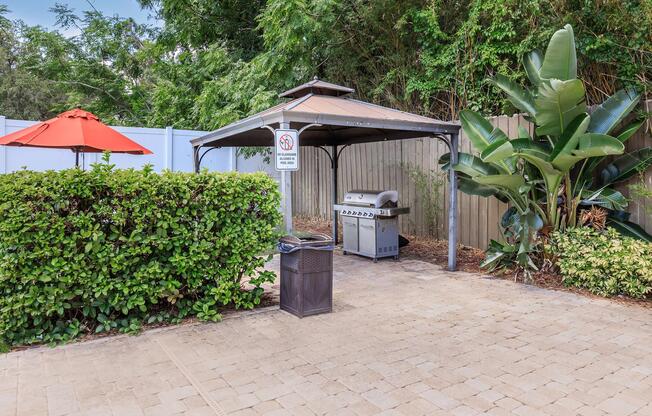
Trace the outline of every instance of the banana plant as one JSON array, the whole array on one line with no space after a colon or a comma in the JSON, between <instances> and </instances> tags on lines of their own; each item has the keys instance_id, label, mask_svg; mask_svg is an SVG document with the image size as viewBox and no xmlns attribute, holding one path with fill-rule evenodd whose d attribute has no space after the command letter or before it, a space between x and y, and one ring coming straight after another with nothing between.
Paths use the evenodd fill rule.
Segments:
<instances>
[{"instance_id":1,"label":"banana plant","mask_svg":"<svg viewBox=\"0 0 652 416\"><path fill-rule=\"evenodd\" d=\"M457 164L450 166L450 156L444 155L440 161L445 169L453 169L460 174L460 190L473 195L493 196L510 203L513 217L518 218L510 221L511 236L520 241L520 248L509 251L521 254L532 247L533 236L544 227L552 231L575 226L578 206L582 203L599 204L615 210L625 208L626 201L622 194L608 187L615 181L623 180L650 160L651 152L645 149L617 159L604 170L601 184L594 184L592 178L596 168L605 157L624 154L624 144L640 126L638 122L625 127L617 136L611 135L616 128L638 104L641 96L633 89L620 90L589 114L586 103L584 83L577 77L577 62L573 30L569 24L552 36L544 56L537 50L524 56L524 67L531 86L525 89L504 75L497 75L488 81L505 92L509 101L535 125L534 136L521 127L517 138L512 139L475 111L463 110L460 116L462 127L472 144L476 154L460 153ZM501 256L497 253L502 243L491 242L489 264ZM523 257L518 265L531 268L532 264Z\"/></svg>"}]
</instances>

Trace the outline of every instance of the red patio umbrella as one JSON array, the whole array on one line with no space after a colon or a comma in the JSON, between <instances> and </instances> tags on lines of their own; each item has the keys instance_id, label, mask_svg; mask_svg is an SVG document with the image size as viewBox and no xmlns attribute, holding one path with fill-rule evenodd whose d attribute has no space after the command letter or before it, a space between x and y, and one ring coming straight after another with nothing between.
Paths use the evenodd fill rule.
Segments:
<instances>
[{"instance_id":1,"label":"red patio umbrella","mask_svg":"<svg viewBox=\"0 0 652 416\"><path fill-rule=\"evenodd\" d=\"M0 145L71 149L76 155L76 166L79 166L79 152L98 153L108 151L115 153L126 153L140 155L151 154L152 152L118 132L100 122L97 116L81 109L74 109L60 114L54 118L15 132L0 138Z\"/></svg>"}]
</instances>

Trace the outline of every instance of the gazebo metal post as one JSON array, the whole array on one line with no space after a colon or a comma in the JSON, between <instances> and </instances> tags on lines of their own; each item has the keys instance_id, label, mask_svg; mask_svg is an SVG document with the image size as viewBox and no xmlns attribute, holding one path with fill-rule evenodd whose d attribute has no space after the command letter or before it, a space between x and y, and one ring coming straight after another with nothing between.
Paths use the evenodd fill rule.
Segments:
<instances>
[{"instance_id":1,"label":"gazebo metal post","mask_svg":"<svg viewBox=\"0 0 652 416\"><path fill-rule=\"evenodd\" d=\"M329 158L331 165L332 205L337 204L338 192L338 176L339 158L342 151L351 144L345 144L338 150L338 144L332 144L330 153L324 146L317 146L317 148L323 150ZM337 245L339 241L338 234L339 234L338 227L338 212L333 209L332 233L334 242Z\"/></svg>"},{"instance_id":2,"label":"gazebo metal post","mask_svg":"<svg viewBox=\"0 0 652 416\"><path fill-rule=\"evenodd\" d=\"M289 234L293 232L292 191L292 185L291 172L283 170L280 174L282 202L282 207L284 218L285 231ZM283 121L279 123L279 129L286 130L291 128L290 123ZM274 133L272 128L266 127L269 129Z\"/></svg>"},{"instance_id":3,"label":"gazebo metal post","mask_svg":"<svg viewBox=\"0 0 652 416\"><path fill-rule=\"evenodd\" d=\"M448 233L448 270L453 271L457 270L457 216L457 176L456 171L452 168L458 161L458 149L459 133L452 133L449 140L450 156L449 183L450 188L449 195L449 203L448 214L449 218Z\"/></svg>"},{"instance_id":4,"label":"gazebo metal post","mask_svg":"<svg viewBox=\"0 0 652 416\"><path fill-rule=\"evenodd\" d=\"M337 175L338 171L338 163L339 155L337 151L337 145L333 143L332 148L331 164L332 170L332 205L337 204L338 190L338 179ZM332 233L335 245L339 244L338 243L338 212L333 209Z\"/></svg>"},{"instance_id":5,"label":"gazebo metal post","mask_svg":"<svg viewBox=\"0 0 652 416\"><path fill-rule=\"evenodd\" d=\"M201 146L194 146L193 149L193 169L195 173L199 173L200 169L199 153Z\"/></svg>"}]
</instances>

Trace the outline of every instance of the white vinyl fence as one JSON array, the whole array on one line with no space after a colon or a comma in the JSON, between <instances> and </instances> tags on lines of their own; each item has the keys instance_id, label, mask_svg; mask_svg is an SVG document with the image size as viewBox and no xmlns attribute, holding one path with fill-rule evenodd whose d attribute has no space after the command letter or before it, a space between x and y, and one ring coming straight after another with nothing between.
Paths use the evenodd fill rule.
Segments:
<instances>
[{"instance_id":1,"label":"white vinyl fence","mask_svg":"<svg viewBox=\"0 0 652 416\"><path fill-rule=\"evenodd\" d=\"M193 168L191 139L198 137L207 132L201 131L171 129L171 127L159 128L112 127L117 131L150 150L154 153L152 155L111 154L111 162L119 168L140 168L147 164L151 164L155 171L167 170L192 172ZM0 146L0 173L7 173L23 169L28 169L37 171L56 170L75 167L75 156L72 151L63 149L54 149ZM210 151L202 161L202 167L214 171L240 171L244 172L265 171L276 177L276 172L259 158L245 159L237 156L236 148L223 148ZM0 116L0 137L33 125L36 121L13 120ZM86 153L83 158L85 168L101 160L102 154L96 153Z\"/></svg>"}]
</instances>

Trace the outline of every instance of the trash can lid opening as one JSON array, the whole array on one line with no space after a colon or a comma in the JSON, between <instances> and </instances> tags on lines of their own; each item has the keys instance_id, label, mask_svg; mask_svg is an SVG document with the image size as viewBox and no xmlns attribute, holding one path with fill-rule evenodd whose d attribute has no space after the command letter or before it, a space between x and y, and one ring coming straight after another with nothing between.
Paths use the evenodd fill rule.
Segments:
<instances>
[{"instance_id":1,"label":"trash can lid opening","mask_svg":"<svg viewBox=\"0 0 652 416\"><path fill-rule=\"evenodd\" d=\"M288 235L281 238L280 241L283 243L287 243L291 244L300 245L314 243L324 244L328 244L332 243L333 239L329 236L325 234L313 233L295 233L292 235Z\"/></svg>"}]
</instances>

